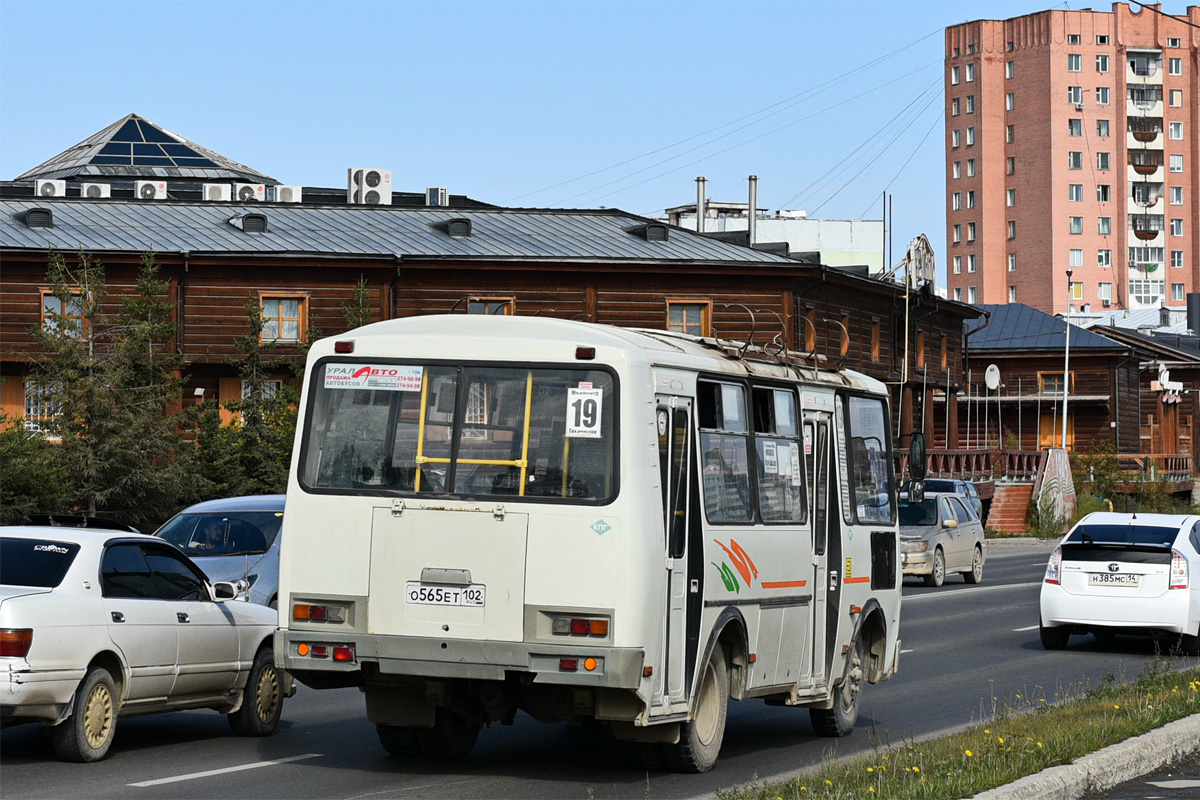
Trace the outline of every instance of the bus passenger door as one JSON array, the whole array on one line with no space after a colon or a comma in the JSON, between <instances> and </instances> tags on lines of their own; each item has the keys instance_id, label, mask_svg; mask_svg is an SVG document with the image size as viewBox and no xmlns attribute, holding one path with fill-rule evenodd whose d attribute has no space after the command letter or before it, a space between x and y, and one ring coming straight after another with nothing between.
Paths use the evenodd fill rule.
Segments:
<instances>
[{"instance_id":1,"label":"bus passenger door","mask_svg":"<svg viewBox=\"0 0 1200 800\"><path fill-rule=\"evenodd\" d=\"M687 561L689 499L690 425L691 401L685 398L660 396L656 414L664 514L664 546L666 577L666 613L664 617L662 669L666 684L656 684L656 700L668 704L687 701L686 663L688 582Z\"/></svg>"},{"instance_id":2,"label":"bus passenger door","mask_svg":"<svg viewBox=\"0 0 1200 800\"><path fill-rule=\"evenodd\" d=\"M831 507L830 486L830 434L828 422L822 419L810 419L805 421L804 436L805 453L810 480L812 504L812 592L811 649L813 684L818 685L827 682L826 665L826 647L828 603L828 549Z\"/></svg>"}]
</instances>

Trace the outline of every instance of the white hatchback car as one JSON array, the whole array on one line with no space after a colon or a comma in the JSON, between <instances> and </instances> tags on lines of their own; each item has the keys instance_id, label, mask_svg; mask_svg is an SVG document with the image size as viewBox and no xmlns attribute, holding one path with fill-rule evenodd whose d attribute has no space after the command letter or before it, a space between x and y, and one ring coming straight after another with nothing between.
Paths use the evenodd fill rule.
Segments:
<instances>
[{"instance_id":1,"label":"white hatchback car","mask_svg":"<svg viewBox=\"0 0 1200 800\"><path fill-rule=\"evenodd\" d=\"M285 698L292 690L289 677L275 666L271 645L278 613L263 606L235 600L240 588L230 583L213 583L173 545L151 537L108 530L19 526L0 528L0 718L3 725L35 721L49 727L54 749L63 760L88 762L103 758L113 741L117 717L209 707L227 715L232 729L240 735L265 736L275 731Z\"/></svg>"},{"instance_id":2,"label":"white hatchback car","mask_svg":"<svg viewBox=\"0 0 1200 800\"><path fill-rule=\"evenodd\" d=\"M1040 591L1040 638L1046 649L1063 649L1072 634L1090 633L1102 639L1118 634L1171 636L1185 655L1200 655L1200 515L1135 514L1099 512L1086 515L1067 533L1051 555Z\"/></svg>"}]
</instances>

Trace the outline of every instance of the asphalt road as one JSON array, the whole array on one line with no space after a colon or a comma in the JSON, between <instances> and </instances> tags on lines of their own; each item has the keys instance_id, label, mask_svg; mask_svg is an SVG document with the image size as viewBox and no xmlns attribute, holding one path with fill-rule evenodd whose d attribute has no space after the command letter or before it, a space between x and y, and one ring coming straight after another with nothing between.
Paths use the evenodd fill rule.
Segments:
<instances>
[{"instance_id":1,"label":"asphalt road","mask_svg":"<svg viewBox=\"0 0 1200 800\"><path fill-rule=\"evenodd\" d=\"M1126 637L1103 643L1090 637L1075 637L1067 651L1048 652L1037 641L1037 596L1049 545L1005 543L991 548L982 586L968 586L956 575L938 590L905 583L900 674L889 681L866 688L857 731L839 741L815 737L805 710L764 706L759 700L731 704L722 756L715 770L700 776L642 772L618 763L603 729L540 724L522 715L513 726L484 729L472 754L462 762L407 761L390 757L380 747L357 690L312 691L304 687L285 705L283 722L273 737L245 740L230 735L224 718L212 712L188 712L122 720L107 760L86 766L56 762L49 740L37 726L20 726L0 733L3 798L183 798L206 797L299 798L670 798L707 797L719 788L787 775L831 756L869 749L875 739L889 744L954 730L990 714L995 704L1051 703L1065 692L1093 686L1108 678L1133 679L1155 655L1154 642Z\"/></svg>"}]
</instances>

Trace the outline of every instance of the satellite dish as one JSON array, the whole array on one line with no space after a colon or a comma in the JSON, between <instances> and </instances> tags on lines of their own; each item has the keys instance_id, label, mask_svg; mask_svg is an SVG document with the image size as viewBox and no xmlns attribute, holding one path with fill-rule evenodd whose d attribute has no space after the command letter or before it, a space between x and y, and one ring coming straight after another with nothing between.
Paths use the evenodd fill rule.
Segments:
<instances>
[{"instance_id":1,"label":"satellite dish","mask_svg":"<svg viewBox=\"0 0 1200 800\"><path fill-rule=\"evenodd\" d=\"M985 371L985 383L988 389L993 391L999 388L1000 384L1000 372L997 364L989 364Z\"/></svg>"}]
</instances>

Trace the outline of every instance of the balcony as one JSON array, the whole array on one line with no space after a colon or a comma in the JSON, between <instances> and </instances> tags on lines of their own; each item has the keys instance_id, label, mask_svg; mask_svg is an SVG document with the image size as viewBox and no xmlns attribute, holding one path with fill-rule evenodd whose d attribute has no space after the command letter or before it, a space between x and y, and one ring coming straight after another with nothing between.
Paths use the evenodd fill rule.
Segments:
<instances>
[{"instance_id":1,"label":"balcony","mask_svg":"<svg viewBox=\"0 0 1200 800\"><path fill-rule=\"evenodd\" d=\"M1142 213L1150 213L1152 209L1156 211L1161 210L1161 203L1164 192L1163 184L1154 182L1135 182L1132 186L1131 198L1133 204L1142 209Z\"/></svg>"},{"instance_id":2,"label":"balcony","mask_svg":"<svg viewBox=\"0 0 1200 800\"><path fill-rule=\"evenodd\" d=\"M1152 54L1130 54L1127 63L1127 74L1126 79L1128 83L1138 83L1151 82L1161 84L1162 80L1162 56L1158 53Z\"/></svg>"},{"instance_id":3,"label":"balcony","mask_svg":"<svg viewBox=\"0 0 1200 800\"><path fill-rule=\"evenodd\" d=\"M1154 141L1162 135L1163 129L1163 117L1135 116L1128 116L1127 121L1127 130L1134 140L1141 143L1149 143Z\"/></svg>"},{"instance_id":4,"label":"balcony","mask_svg":"<svg viewBox=\"0 0 1200 800\"><path fill-rule=\"evenodd\" d=\"M1164 215L1158 214L1129 214L1129 221L1130 229L1138 239L1145 241L1151 241L1161 236L1165 228L1165 222Z\"/></svg>"},{"instance_id":5,"label":"balcony","mask_svg":"<svg viewBox=\"0 0 1200 800\"><path fill-rule=\"evenodd\" d=\"M1132 84L1127 87L1128 110L1138 114L1149 114L1154 113L1161 114L1161 103L1163 99L1163 94L1161 85L1145 84Z\"/></svg>"},{"instance_id":6,"label":"balcony","mask_svg":"<svg viewBox=\"0 0 1200 800\"><path fill-rule=\"evenodd\" d=\"M1146 176L1152 175L1164 166L1164 152L1161 150L1139 149L1128 150L1128 163L1139 175Z\"/></svg>"}]
</instances>

